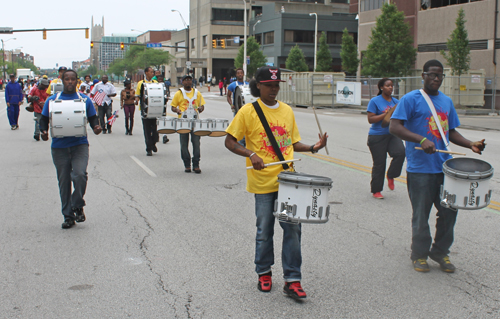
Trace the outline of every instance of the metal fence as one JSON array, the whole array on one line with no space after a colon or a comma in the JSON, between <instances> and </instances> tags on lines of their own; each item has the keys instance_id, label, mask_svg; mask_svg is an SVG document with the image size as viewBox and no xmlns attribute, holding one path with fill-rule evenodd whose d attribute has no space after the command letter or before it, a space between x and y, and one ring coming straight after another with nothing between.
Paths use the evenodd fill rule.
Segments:
<instances>
[{"instance_id":1,"label":"metal fence","mask_svg":"<svg viewBox=\"0 0 500 319\"><path fill-rule=\"evenodd\" d=\"M295 72L293 73L283 73L282 78L287 81L281 86L280 99L286 103L297 106L314 106L339 107L345 105L336 101L337 82L361 82L361 105L367 105L370 99L378 94L377 82L382 78L364 77L346 77L344 73L328 72ZM450 97L457 109L465 109L469 111L486 112L493 112L497 113L500 108L500 94L496 94L497 78L484 76L484 70L477 70L461 76L446 75L439 90ZM410 77L393 77L394 87L393 96L398 99L410 91L422 88L423 83L420 75Z\"/></svg>"}]
</instances>

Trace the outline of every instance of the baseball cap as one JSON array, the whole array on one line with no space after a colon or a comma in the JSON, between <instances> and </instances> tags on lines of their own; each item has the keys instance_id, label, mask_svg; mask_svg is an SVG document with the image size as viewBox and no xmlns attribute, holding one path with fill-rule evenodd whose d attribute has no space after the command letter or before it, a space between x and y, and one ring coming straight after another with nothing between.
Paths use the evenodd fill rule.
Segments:
<instances>
[{"instance_id":1,"label":"baseball cap","mask_svg":"<svg viewBox=\"0 0 500 319\"><path fill-rule=\"evenodd\" d=\"M66 71L67 69L68 68L64 66L60 66L62 67L59 67L58 71L64 71L62 70Z\"/></svg>"},{"instance_id":2,"label":"baseball cap","mask_svg":"<svg viewBox=\"0 0 500 319\"><path fill-rule=\"evenodd\" d=\"M42 78L44 79L48 79L48 76L47 75L43 75Z\"/></svg>"},{"instance_id":3,"label":"baseball cap","mask_svg":"<svg viewBox=\"0 0 500 319\"><path fill-rule=\"evenodd\" d=\"M192 80L192 76L188 74L187 74L183 76L182 77L182 81L183 81L187 78L191 78Z\"/></svg>"},{"instance_id":4,"label":"baseball cap","mask_svg":"<svg viewBox=\"0 0 500 319\"><path fill-rule=\"evenodd\" d=\"M43 78L40 80L40 84L47 86L51 85L50 84L49 80L45 78Z\"/></svg>"},{"instance_id":5,"label":"baseball cap","mask_svg":"<svg viewBox=\"0 0 500 319\"><path fill-rule=\"evenodd\" d=\"M283 80L281 80L281 74L280 69L276 67L265 66L260 68L259 68L256 73L256 81L259 82L286 82Z\"/></svg>"}]
</instances>

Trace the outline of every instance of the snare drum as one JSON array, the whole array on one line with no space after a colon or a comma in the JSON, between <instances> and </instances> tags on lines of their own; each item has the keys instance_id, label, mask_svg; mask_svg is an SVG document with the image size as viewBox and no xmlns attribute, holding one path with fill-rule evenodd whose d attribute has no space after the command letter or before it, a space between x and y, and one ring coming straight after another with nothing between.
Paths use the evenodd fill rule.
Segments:
<instances>
[{"instance_id":1,"label":"snare drum","mask_svg":"<svg viewBox=\"0 0 500 319\"><path fill-rule=\"evenodd\" d=\"M157 129L159 133L164 134L169 134L176 133L176 126L177 118L173 117L162 117L157 120Z\"/></svg>"},{"instance_id":2,"label":"snare drum","mask_svg":"<svg viewBox=\"0 0 500 319\"><path fill-rule=\"evenodd\" d=\"M182 134L186 133L190 133L192 129L192 120L188 119L179 118L177 119L176 120L176 132Z\"/></svg>"},{"instance_id":3,"label":"snare drum","mask_svg":"<svg viewBox=\"0 0 500 319\"><path fill-rule=\"evenodd\" d=\"M199 119L193 121L192 128L194 134L200 136L205 136L209 135L212 131L212 120L210 119Z\"/></svg>"},{"instance_id":4,"label":"snare drum","mask_svg":"<svg viewBox=\"0 0 500 319\"><path fill-rule=\"evenodd\" d=\"M55 138L72 137L81 137L87 135L86 124L87 124L86 109L86 104L85 100L62 100L56 99L49 101L49 112L51 137Z\"/></svg>"},{"instance_id":5,"label":"snare drum","mask_svg":"<svg viewBox=\"0 0 500 319\"><path fill-rule=\"evenodd\" d=\"M229 124L229 121L225 119L213 119L212 122L212 131L209 136L212 137L219 137L227 135L226 130Z\"/></svg>"},{"instance_id":6,"label":"snare drum","mask_svg":"<svg viewBox=\"0 0 500 319\"><path fill-rule=\"evenodd\" d=\"M329 220L330 208L328 201L328 192L332 185L332 180L326 177L311 175L296 172L282 171L278 176L279 188L277 201L275 201L274 214L280 221L292 223L325 223Z\"/></svg>"},{"instance_id":7,"label":"snare drum","mask_svg":"<svg viewBox=\"0 0 500 319\"><path fill-rule=\"evenodd\" d=\"M471 158L453 158L447 160L443 165L443 171L445 175L443 184L441 187L441 205L445 207L456 209L475 210L483 208L489 205L491 199L492 191L489 185L489 181L493 175L494 170L492 166L488 163L479 159Z\"/></svg>"}]
</instances>

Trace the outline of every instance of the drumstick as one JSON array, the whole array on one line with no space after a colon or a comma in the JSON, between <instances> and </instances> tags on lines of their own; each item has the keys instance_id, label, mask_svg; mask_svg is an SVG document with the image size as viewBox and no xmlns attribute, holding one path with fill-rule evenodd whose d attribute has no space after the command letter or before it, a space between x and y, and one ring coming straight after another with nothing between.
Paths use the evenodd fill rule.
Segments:
<instances>
[{"instance_id":1,"label":"drumstick","mask_svg":"<svg viewBox=\"0 0 500 319\"><path fill-rule=\"evenodd\" d=\"M312 108L314 112L315 117L320 133L322 137L323 135L323 133L317 116L314 105L313 104ZM325 150L327 154L328 156L329 154L329 152L327 147L325 144Z\"/></svg>"},{"instance_id":2,"label":"drumstick","mask_svg":"<svg viewBox=\"0 0 500 319\"><path fill-rule=\"evenodd\" d=\"M293 162L299 161L302 159L291 159L293 160L289 160L281 161L267 164L263 165L266 167L276 165L288 163ZM253 166L250 166L245 168L248 169L246 170L253 169Z\"/></svg>"},{"instance_id":3,"label":"drumstick","mask_svg":"<svg viewBox=\"0 0 500 319\"><path fill-rule=\"evenodd\" d=\"M436 150L436 152L444 153L448 154L457 155L467 156L466 155L465 153L461 153L449 151L441 150ZM415 149L419 150L423 150L423 148L419 147L415 147Z\"/></svg>"}]
</instances>

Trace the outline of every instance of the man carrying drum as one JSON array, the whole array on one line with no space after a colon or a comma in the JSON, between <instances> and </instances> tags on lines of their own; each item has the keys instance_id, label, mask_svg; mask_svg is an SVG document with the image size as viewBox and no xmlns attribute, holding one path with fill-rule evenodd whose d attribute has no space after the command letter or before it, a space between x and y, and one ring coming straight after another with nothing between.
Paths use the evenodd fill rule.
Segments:
<instances>
[{"instance_id":1,"label":"man carrying drum","mask_svg":"<svg viewBox=\"0 0 500 319\"><path fill-rule=\"evenodd\" d=\"M182 77L182 83L183 87L176 92L172 101L171 106L172 111L178 114L180 119L184 111L186 111L191 105L198 114L204 111L205 101L201 93L192 87L192 81L193 79L191 75L187 74ZM200 158L200 144L201 136L195 135L192 131L189 133L179 133L181 152L181 157L184 163L185 170L186 174L191 172L191 160L193 165L193 171L198 174L200 174L201 170L199 166ZM191 158L188 147L190 135L193 149L193 157Z\"/></svg>"},{"instance_id":2,"label":"man carrying drum","mask_svg":"<svg viewBox=\"0 0 500 319\"><path fill-rule=\"evenodd\" d=\"M79 137L65 137L52 139L51 151L54 164L56 168L58 182L64 220L62 224L62 229L67 229L74 226L76 222L84 222L86 219L83 208L85 206L85 202L83 198L86 191L88 177L87 170L89 155L89 145L87 136ZM50 111L49 110L49 102L57 98L63 100L77 100L81 98L77 91L77 73L72 69L64 71L61 78L63 85L63 92L59 94L55 94L46 100L44 105L40 122L41 139L45 141L48 141L48 131ZM86 108L86 116L91 127L96 135L100 134L102 130L99 123L92 101L84 96Z\"/></svg>"},{"instance_id":3,"label":"man carrying drum","mask_svg":"<svg viewBox=\"0 0 500 319\"><path fill-rule=\"evenodd\" d=\"M276 165L265 168L265 164L279 161L277 153L271 145L270 140L253 104L248 103L240 109L226 131L228 134L225 141L225 146L234 153L247 158L246 162L247 166L251 165L255 169L247 171L247 191L255 194L255 212L257 220L256 248L255 257L256 271L259 277L257 288L263 292L270 292L272 287L272 275L271 268L274 263L273 239L275 218L273 214L275 201L277 198L279 186L277 176L285 168L281 165ZM255 79L251 80L249 85L252 95L259 98L257 101L273 134L279 145L279 151L286 161L293 159L294 151L315 153L327 144L328 133L319 136L320 140L315 145L307 145L300 142L300 137L293 112L290 106L275 99L280 89L279 82L285 82L280 79L280 72L278 68L265 66L257 70ZM301 286L301 225L281 222L280 225L283 230L283 247L282 251L283 273L285 282L284 293L295 299L302 299L307 297ZM246 148L238 143L244 136L246 140Z\"/></svg>"},{"instance_id":4,"label":"man carrying drum","mask_svg":"<svg viewBox=\"0 0 500 319\"><path fill-rule=\"evenodd\" d=\"M450 261L448 255L454 239L454 228L457 216L457 211L440 205L440 188L444 181L443 164L451 155L436 151L446 149L450 141L455 144L470 149L476 153L481 154L485 147L484 139L476 142L472 142L463 137L456 129L460 124L458 117L451 98L439 91L444 77L442 64L437 60L429 60L424 64L422 76L424 85L423 90L415 90L402 97L390 120L390 133L406 141L407 173L407 187L413 212L412 219L412 234L411 257L415 271L426 272L430 271L427 261L428 257L437 262L443 272L454 273L455 267ZM433 244L428 220L433 204L437 210L437 218L435 238ZM427 103L426 98L428 94L432 103ZM414 149L421 146L422 150ZM435 106L435 116L432 110ZM435 117L440 118L436 122Z\"/></svg>"},{"instance_id":5,"label":"man carrying drum","mask_svg":"<svg viewBox=\"0 0 500 319\"><path fill-rule=\"evenodd\" d=\"M142 117L144 135L145 137L146 148L147 156L153 156L152 152L157 152L156 141L157 143L159 139L159 135L157 129L157 118L146 118ZM143 83L157 83L157 81L152 79L154 75L154 71L152 67L147 67L144 71L144 80L139 81L135 93L135 105L138 105L140 101L140 110L144 112L142 101L144 89L143 88Z\"/></svg>"}]
</instances>

